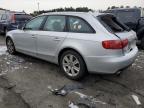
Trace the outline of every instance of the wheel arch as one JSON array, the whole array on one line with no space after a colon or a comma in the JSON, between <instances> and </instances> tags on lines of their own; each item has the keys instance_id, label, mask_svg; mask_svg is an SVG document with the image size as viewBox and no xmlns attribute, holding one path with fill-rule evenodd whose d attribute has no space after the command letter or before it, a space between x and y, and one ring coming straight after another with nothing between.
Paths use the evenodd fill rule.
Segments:
<instances>
[{"instance_id":1,"label":"wheel arch","mask_svg":"<svg viewBox=\"0 0 144 108\"><path fill-rule=\"evenodd\" d=\"M80 52L81 51L79 51L75 49L70 47L66 47L66 48L61 49L59 53L58 54L58 65L60 62L60 58L65 51L71 50L77 52L82 58L85 64L87 70L87 66L86 61L84 57Z\"/></svg>"},{"instance_id":2,"label":"wheel arch","mask_svg":"<svg viewBox=\"0 0 144 108\"><path fill-rule=\"evenodd\" d=\"M14 42L14 39L13 34L8 32L6 35L6 39L9 38L11 38Z\"/></svg>"},{"instance_id":3,"label":"wheel arch","mask_svg":"<svg viewBox=\"0 0 144 108\"><path fill-rule=\"evenodd\" d=\"M5 39L5 42L7 42L7 39L11 39L13 42L15 47L15 45L14 40L12 36L8 35L7 35Z\"/></svg>"},{"instance_id":4,"label":"wheel arch","mask_svg":"<svg viewBox=\"0 0 144 108\"><path fill-rule=\"evenodd\" d=\"M8 38L9 39L12 39L13 42L13 40L12 36L8 36L10 35L6 36L6 42Z\"/></svg>"}]
</instances>

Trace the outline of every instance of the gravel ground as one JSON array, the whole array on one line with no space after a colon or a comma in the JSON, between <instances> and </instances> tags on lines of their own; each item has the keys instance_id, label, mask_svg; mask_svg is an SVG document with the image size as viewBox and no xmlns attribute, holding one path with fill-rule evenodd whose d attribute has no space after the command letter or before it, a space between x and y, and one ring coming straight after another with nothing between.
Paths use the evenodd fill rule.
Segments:
<instances>
[{"instance_id":1,"label":"gravel ground","mask_svg":"<svg viewBox=\"0 0 144 108\"><path fill-rule=\"evenodd\" d=\"M14 56L10 55L6 52L5 41L4 37L0 36L0 108L77 108L76 106L74 107L72 103L76 104L81 103L86 104L92 106L90 108L144 108L144 51L139 51L139 54L135 62L131 67L126 70L119 76L113 75L87 75L83 80L78 82L70 80L65 77L62 72L59 71L59 67L55 65L48 62L44 61L28 56L22 54L18 54ZM69 87L69 92L64 96L60 96L55 94L50 91L50 88L58 89L63 87L64 85ZM132 97L134 94L139 100L141 104L137 103ZM79 90L78 88L73 91L70 91L76 87L74 86L78 86L81 85L81 87ZM88 108L83 106L78 108Z\"/></svg>"}]
</instances>

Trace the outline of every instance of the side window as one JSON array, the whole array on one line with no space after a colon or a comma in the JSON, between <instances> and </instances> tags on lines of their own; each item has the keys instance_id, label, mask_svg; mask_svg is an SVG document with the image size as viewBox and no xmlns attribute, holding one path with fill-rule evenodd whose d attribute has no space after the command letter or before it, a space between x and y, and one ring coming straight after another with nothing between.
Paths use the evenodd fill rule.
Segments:
<instances>
[{"instance_id":1,"label":"side window","mask_svg":"<svg viewBox=\"0 0 144 108\"><path fill-rule=\"evenodd\" d=\"M90 28L90 26L87 22L80 18L76 17L69 17L69 30L70 32L83 33L93 33L94 32L92 28L91 26Z\"/></svg>"},{"instance_id":2,"label":"side window","mask_svg":"<svg viewBox=\"0 0 144 108\"><path fill-rule=\"evenodd\" d=\"M66 25L66 21L65 16L58 16L54 15L56 16L48 16L48 18L44 26L43 30L48 31L52 31L63 32L65 29Z\"/></svg>"},{"instance_id":3,"label":"side window","mask_svg":"<svg viewBox=\"0 0 144 108\"><path fill-rule=\"evenodd\" d=\"M39 30L42 23L46 16L42 16L35 18L31 20L31 21L27 23L24 29L33 30Z\"/></svg>"},{"instance_id":4,"label":"side window","mask_svg":"<svg viewBox=\"0 0 144 108\"><path fill-rule=\"evenodd\" d=\"M5 14L3 14L1 18L1 20L6 20L7 19L7 15Z\"/></svg>"}]
</instances>

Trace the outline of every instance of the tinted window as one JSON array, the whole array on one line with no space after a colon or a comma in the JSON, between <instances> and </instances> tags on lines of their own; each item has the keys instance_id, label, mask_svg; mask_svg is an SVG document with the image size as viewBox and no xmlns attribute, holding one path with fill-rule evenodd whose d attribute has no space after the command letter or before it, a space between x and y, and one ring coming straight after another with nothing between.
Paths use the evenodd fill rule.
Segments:
<instances>
[{"instance_id":1,"label":"tinted window","mask_svg":"<svg viewBox=\"0 0 144 108\"><path fill-rule=\"evenodd\" d=\"M18 21L26 21L32 18L32 16L25 14L15 14L15 20Z\"/></svg>"},{"instance_id":2,"label":"tinted window","mask_svg":"<svg viewBox=\"0 0 144 108\"><path fill-rule=\"evenodd\" d=\"M44 30L49 31L54 31L63 32L65 28L66 24L65 16L48 16L48 18L44 26Z\"/></svg>"},{"instance_id":3,"label":"tinted window","mask_svg":"<svg viewBox=\"0 0 144 108\"><path fill-rule=\"evenodd\" d=\"M7 15L5 14L3 14L1 18L1 20L6 20L7 19Z\"/></svg>"},{"instance_id":4,"label":"tinted window","mask_svg":"<svg viewBox=\"0 0 144 108\"><path fill-rule=\"evenodd\" d=\"M70 32L83 33L93 33L94 32L92 28L91 28L87 22L80 18L76 17L69 17L69 22L68 20L69 24L69 30Z\"/></svg>"},{"instance_id":5,"label":"tinted window","mask_svg":"<svg viewBox=\"0 0 144 108\"><path fill-rule=\"evenodd\" d=\"M42 16L38 17L34 19L33 19L29 22L26 24L25 29L35 30L39 30L42 23L45 18L45 16Z\"/></svg>"},{"instance_id":6,"label":"tinted window","mask_svg":"<svg viewBox=\"0 0 144 108\"><path fill-rule=\"evenodd\" d=\"M134 11L119 11L119 13L118 11L116 15L117 17L117 18L121 20L121 21L125 23L130 22L137 22L137 20L141 17L139 15L141 14L137 14L137 10L136 12Z\"/></svg>"}]
</instances>

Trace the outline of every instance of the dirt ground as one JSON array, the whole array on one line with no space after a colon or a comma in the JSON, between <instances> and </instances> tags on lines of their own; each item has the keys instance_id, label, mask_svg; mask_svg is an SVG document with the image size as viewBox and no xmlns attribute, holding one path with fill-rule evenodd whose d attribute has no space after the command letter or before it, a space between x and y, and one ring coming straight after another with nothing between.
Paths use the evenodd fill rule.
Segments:
<instances>
[{"instance_id":1,"label":"dirt ground","mask_svg":"<svg viewBox=\"0 0 144 108\"><path fill-rule=\"evenodd\" d=\"M66 78L63 73L59 71L59 67L55 65L48 62L44 61L28 56L21 54L14 55L10 55L6 52L5 41L4 37L0 35L0 108L140 108L144 108L144 51L139 51L139 54L134 64L126 70L119 76L113 75L103 75L95 74L88 75L81 81L73 81ZM56 93L52 93L50 89L54 88L55 89L59 89L63 87L63 86L67 87L68 92L65 96L57 95ZM136 103L132 95L134 95L139 99L140 103Z\"/></svg>"}]
</instances>

